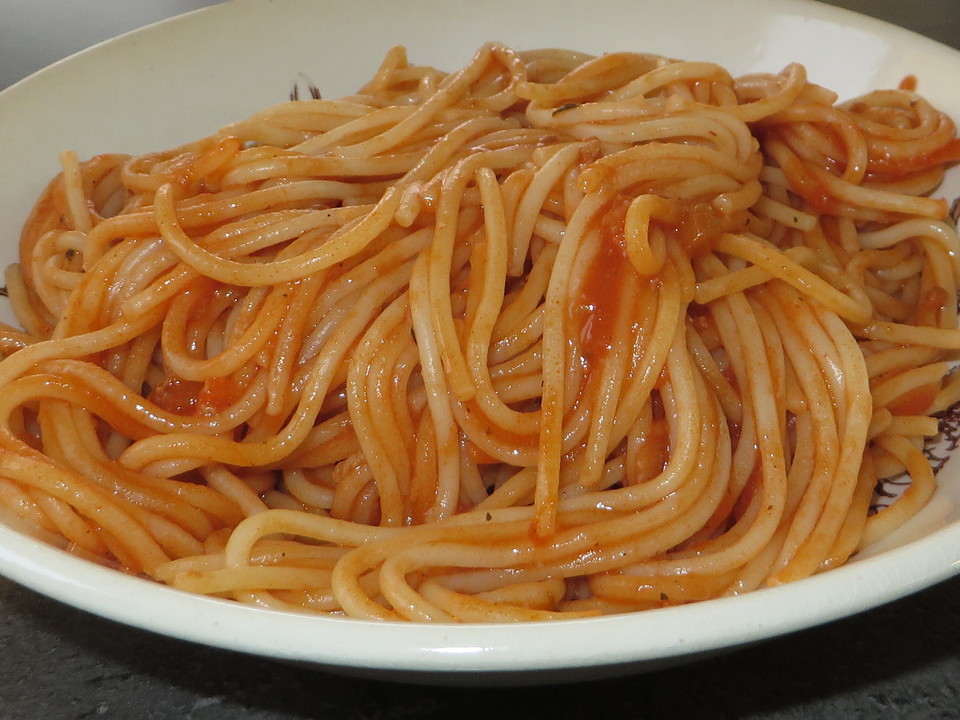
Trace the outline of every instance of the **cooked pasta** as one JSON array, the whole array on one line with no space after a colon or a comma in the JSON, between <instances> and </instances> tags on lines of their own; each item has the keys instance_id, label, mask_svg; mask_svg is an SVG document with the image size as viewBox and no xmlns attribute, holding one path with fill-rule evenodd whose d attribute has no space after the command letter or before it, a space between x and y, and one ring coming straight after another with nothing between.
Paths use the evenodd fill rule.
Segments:
<instances>
[{"instance_id":1,"label":"cooked pasta","mask_svg":"<svg viewBox=\"0 0 960 720\"><path fill-rule=\"evenodd\" d=\"M410 64L403 48L392 49L369 83L347 98L292 99L191 144L142 156L104 154L82 162L70 151L26 223L6 288L21 328L1 328L0 501L4 520L77 554L181 589L277 609L341 614L366 619L460 622L532 621L641 610L747 592L833 568L922 509L937 485L923 448L938 432L938 415L960 399L960 382L950 373L957 350L958 239L944 200L931 197L960 151L951 120L905 84L842 103L795 64L778 73L733 77L718 65L633 53L592 55L560 50L519 51L490 43L455 73ZM907 489L886 508L870 510L878 481L903 475Z\"/></svg>"}]
</instances>

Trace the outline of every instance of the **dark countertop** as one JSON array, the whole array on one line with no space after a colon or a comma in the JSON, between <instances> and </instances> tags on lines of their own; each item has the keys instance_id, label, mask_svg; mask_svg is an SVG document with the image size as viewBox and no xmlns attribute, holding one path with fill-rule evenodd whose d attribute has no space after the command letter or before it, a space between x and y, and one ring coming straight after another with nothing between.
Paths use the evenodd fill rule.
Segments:
<instances>
[{"instance_id":1,"label":"dark countertop","mask_svg":"<svg viewBox=\"0 0 960 720\"><path fill-rule=\"evenodd\" d=\"M787 720L793 718L960 718L960 577L897 602L854 617L674 669L621 678L543 688L495 688L473 689L405 686L343 676L202 647L121 626L62 605L0 578L0 720L107 718L273 719L318 718L361 719L531 717L574 718L739 718ZM0 88L70 53L111 36L167 16L212 3L201 0L83 0L0 0ZM835 0L834 4L886 19L960 48L960 0Z\"/></svg>"}]
</instances>

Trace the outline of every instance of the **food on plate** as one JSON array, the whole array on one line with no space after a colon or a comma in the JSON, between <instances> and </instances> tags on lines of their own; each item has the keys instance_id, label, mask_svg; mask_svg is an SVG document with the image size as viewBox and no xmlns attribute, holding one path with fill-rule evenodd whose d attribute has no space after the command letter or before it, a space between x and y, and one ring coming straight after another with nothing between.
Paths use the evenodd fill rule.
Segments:
<instances>
[{"instance_id":1,"label":"food on plate","mask_svg":"<svg viewBox=\"0 0 960 720\"><path fill-rule=\"evenodd\" d=\"M520 51L489 43L455 73L409 63L404 48L391 49L370 81L350 97L291 99L188 145L140 156L106 154L82 161L70 151L29 217L5 285L21 327L0 330L0 519L82 556L186 590L269 607L390 620L485 622L553 619L640 610L746 592L832 569L921 510L937 485L924 445L938 434L938 416L956 403L958 238L945 201L932 196L960 149L952 120L917 93L912 81L845 102L808 79L802 65L734 78L719 65L621 51L596 57L568 50ZM877 511L874 490L886 478L898 478L904 490Z\"/></svg>"}]
</instances>

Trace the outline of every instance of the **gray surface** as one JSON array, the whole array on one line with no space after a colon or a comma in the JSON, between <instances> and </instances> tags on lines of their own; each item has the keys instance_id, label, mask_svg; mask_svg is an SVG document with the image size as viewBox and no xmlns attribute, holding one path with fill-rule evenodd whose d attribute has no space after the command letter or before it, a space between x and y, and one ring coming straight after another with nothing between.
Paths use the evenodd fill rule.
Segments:
<instances>
[{"instance_id":1,"label":"gray surface","mask_svg":"<svg viewBox=\"0 0 960 720\"><path fill-rule=\"evenodd\" d=\"M469 689L403 686L339 676L203 648L124 628L61 606L9 584L0 585L0 611L8 621L0 629L0 716L6 720L94 718L159 718L288 720L292 718L485 720L548 719L593 720L647 718L659 720L721 720L737 718L792 720L831 718L903 718L913 720L958 717L960 705L960 581L951 581L914 597L847 620L676 669L623 678L545 688L503 688Z\"/></svg>"},{"instance_id":2,"label":"gray surface","mask_svg":"<svg viewBox=\"0 0 960 720\"><path fill-rule=\"evenodd\" d=\"M0 578L0 720L105 718L280 719L309 718L543 718L778 718L960 718L960 579L949 581L917 595L862 615L680 668L624 678L546 688L459 689L403 686L339 676L192 645L124 627L75 611ZM152 21L210 3L197 0L0 0L0 87L85 46ZM960 0L838 0L835 4L880 17L960 48Z\"/></svg>"}]
</instances>

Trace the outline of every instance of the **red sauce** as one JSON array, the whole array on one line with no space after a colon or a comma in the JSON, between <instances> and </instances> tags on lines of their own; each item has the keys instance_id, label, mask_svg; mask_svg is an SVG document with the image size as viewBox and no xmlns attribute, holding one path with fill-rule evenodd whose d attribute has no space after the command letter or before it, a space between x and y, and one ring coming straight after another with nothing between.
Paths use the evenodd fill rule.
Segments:
<instances>
[{"instance_id":1,"label":"red sauce","mask_svg":"<svg viewBox=\"0 0 960 720\"><path fill-rule=\"evenodd\" d=\"M688 256L694 258L702 255L711 250L715 242L723 234L743 227L747 214L743 212L729 216L723 215L711 203L703 202L683 203L679 209L679 219L672 229Z\"/></svg>"},{"instance_id":2,"label":"red sauce","mask_svg":"<svg viewBox=\"0 0 960 720\"><path fill-rule=\"evenodd\" d=\"M168 376L163 382L153 389L149 396L150 400L168 412L185 416L211 415L221 412L236 402L244 390L231 378L209 378L203 382L186 380L175 376Z\"/></svg>"},{"instance_id":3,"label":"red sauce","mask_svg":"<svg viewBox=\"0 0 960 720\"><path fill-rule=\"evenodd\" d=\"M904 77L898 85L898 89L910 92L915 92L917 88L917 76L910 74Z\"/></svg>"},{"instance_id":4,"label":"red sauce","mask_svg":"<svg viewBox=\"0 0 960 720\"><path fill-rule=\"evenodd\" d=\"M840 205L823 184L811 173L807 169L802 160L791 154L782 163L782 168L788 179L792 190L806 200L815 211L824 214L835 214L839 212Z\"/></svg>"},{"instance_id":5,"label":"red sauce","mask_svg":"<svg viewBox=\"0 0 960 720\"><path fill-rule=\"evenodd\" d=\"M231 377L215 377L205 380L198 398L198 404L203 412L219 413L226 409L239 400L243 390Z\"/></svg>"},{"instance_id":6,"label":"red sauce","mask_svg":"<svg viewBox=\"0 0 960 720\"><path fill-rule=\"evenodd\" d=\"M585 273L575 302L569 311L569 325L579 333L578 344L583 368L588 375L596 363L601 360L611 348L614 333L618 298L628 273L635 273L626 252L624 233L624 220L632 198L621 198L614 202L601 221L600 230L601 240L596 254ZM669 221L652 220L670 235L668 241L679 243L688 255L694 257L710 250L715 242L724 233L743 226L747 213L739 213L730 216L724 215L709 203L701 202L678 203L676 216Z\"/></svg>"},{"instance_id":7,"label":"red sauce","mask_svg":"<svg viewBox=\"0 0 960 720\"><path fill-rule=\"evenodd\" d=\"M571 327L579 329L579 348L584 368L589 373L593 366L604 357L611 347L616 313L616 304L624 278L624 272L633 271L625 250L623 227L628 202L620 201L615 204L602 220L599 248L584 276L576 303L570 310Z\"/></svg>"},{"instance_id":8,"label":"red sauce","mask_svg":"<svg viewBox=\"0 0 960 720\"><path fill-rule=\"evenodd\" d=\"M921 415L926 413L935 400L938 392L938 385L934 382L911 389L886 405L887 409L895 415Z\"/></svg>"},{"instance_id":9,"label":"red sauce","mask_svg":"<svg viewBox=\"0 0 960 720\"><path fill-rule=\"evenodd\" d=\"M868 162L867 169L871 177L881 180L885 178L898 178L913 173L924 171L937 166L960 161L960 138L954 138L933 152L900 158L882 157L871 157Z\"/></svg>"},{"instance_id":10,"label":"red sauce","mask_svg":"<svg viewBox=\"0 0 960 720\"><path fill-rule=\"evenodd\" d=\"M915 321L917 325L938 326L942 311L946 308L951 299L949 294L946 289L941 286L935 286L928 289L920 298L916 310L916 316Z\"/></svg>"},{"instance_id":11,"label":"red sauce","mask_svg":"<svg viewBox=\"0 0 960 720\"><path fill-rule=\"evenodd\" d=\"M928 153L899 158L884 156L873 156L868 159L866 170L868 180L881 182L899 180L907 176L928 171L933 168L960 161L960 138L954 138L937 149ZM842 206L830 192L806 166L803 160L792 154L781 160L781 166L789 181L791 190L806 200L814 211L822 214L833 215L838 213ZM838 167L824 169L828 171L837 171ZM852 109L856 113L856 103Z\"/></svg>"},{"instance_id":12,"label":"red sauce","mask_svg":"<svg viewBox=\"0 0 960 720\"><path fill-rule=\"evenodd\" d=\"M175 376L170 376L152 390L148 399L166 411L180 415L192 416L196 414L197 398L203 383L185 380Z\"/></svg>"}]
</instances>

